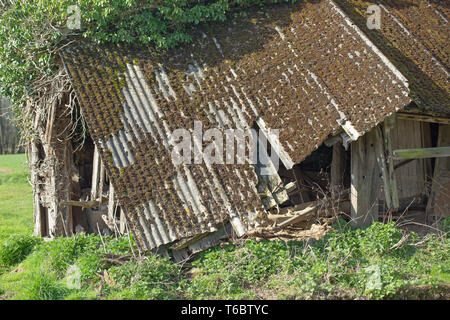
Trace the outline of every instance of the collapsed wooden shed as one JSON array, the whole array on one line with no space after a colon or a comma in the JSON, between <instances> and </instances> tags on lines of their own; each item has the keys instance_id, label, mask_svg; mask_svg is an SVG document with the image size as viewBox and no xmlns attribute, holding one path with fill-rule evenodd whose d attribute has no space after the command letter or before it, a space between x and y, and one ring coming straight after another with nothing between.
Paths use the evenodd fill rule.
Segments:
<instances>
[{"instance_id":1,"label":"collapsed wooden shed","mask_svg":"<svg viewBox=\"0 0 450 320\"><path fill-rule=\"evenodd\" d=\"M232 229L239 237L263 224L268 212L279 213L281 208L298 208L320 197L313 189L321 169L325 170L325 193L336 197L349 188L352 222L359 227L378 219L379 212L392 212L413 205L428 204L428 212L448 216L449 158L448 134L450 121L447 51L417 50L402 52L406 44L421 45L424 36L420 30L409 30L391 10L385 30L366 30L357 7L365 2L326 0L250 10L245 16L239 15L223 24L215 25L193 34L194 42L169 53L143 47L82 45L68 47L61 51L61 86L67 86L58 99L52 100L46 115L36 115L33 123L37 134L30 147L36 234L47 237L68 236L78 232L132 232L141 250L171 250L179 256L203 249ZM215 128L223 134L228 129L257 129L269 142L269 150L280 158L280 169L274 164L252 164L248 153L244 164L208 164L204 162L175 164L171 156L174 146L170 133L181 127L193 134L196 120L202 123L204 130ZM448 9L436 4L423 11L421 1L412 1L414 8L392 5L392 10L421 10L433 30L447 26ZM401 45L386 31L401 28L397 36ZM194 139L193 149L208 144ZM320 163L318 159L328 158L319 168L309 170ZM68 101L76 101L76 108L67 108ZM262 166L269 171L269 175L260 175ZM75 139L85 139L83 144L74 143ZM76 120L82 116L87 126Z\"/></svg>"}]
</instances>

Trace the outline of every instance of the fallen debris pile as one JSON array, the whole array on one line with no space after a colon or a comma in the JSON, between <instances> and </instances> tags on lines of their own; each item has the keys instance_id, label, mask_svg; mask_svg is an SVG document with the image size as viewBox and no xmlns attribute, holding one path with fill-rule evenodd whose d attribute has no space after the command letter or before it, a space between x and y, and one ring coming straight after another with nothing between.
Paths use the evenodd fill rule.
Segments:
<instances>
[{"instance_id":1,"label":"fallen debris pile","mask_svg":"<svg viewBox=\"0 0 450 320\"><path fill-rule=\"evenodd\" d=\"M343 197L337 199L322 199L315 201L304 203L291 207L282 208L275 212L269 213L266 218L266 222L261 226L247 233L247 236L258 239L291 240L295 240L299 241L311 239L318 239L324 236L328 231L333 223L337 221L339 217L348 215L350 210L350 201Z\"/></svg>"}]
</instances>

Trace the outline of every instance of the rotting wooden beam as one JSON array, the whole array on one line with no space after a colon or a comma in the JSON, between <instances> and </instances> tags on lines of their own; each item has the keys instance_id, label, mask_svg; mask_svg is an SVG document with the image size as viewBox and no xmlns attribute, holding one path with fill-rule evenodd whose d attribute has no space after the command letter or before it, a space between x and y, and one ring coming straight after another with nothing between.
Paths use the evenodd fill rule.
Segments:
<instances>
[{"instance_id":1,"label":"rotting wooden beam","mask_svg":"<svg viewBox=\"0 0 450 320\"><path fill-rule=\"evenodd\" d=\"M278 225L281 228L298 223L307 220L311 215L315 214L318 209L318 206L310 206L298 212L292 217L283 222Z\"/></svg>"},{"instance_id":2,"label":"rotting wooden beam","mask_svg":"<svg viewBox=\"0 0 450 320\"><path fill-rule=\"evenodd\" d=\"M435 148L428 148L406 149L399 149L393 151L394 158L397 160L402 159L420 159L431 158L450 157L450 147L437 147Z\"/></svg>"},{"instance_id":3,"label":"rotting wooden beam","mask_svg":"<svg viewBox=\"0 0 450 320\"><path fill-rule=\"evenodd\" d=\"M351 224L356 227L362 228L368 226L373 222L378 220L378 195L380 182L379 169L377 163L375 146L376 136L376 131L372 130L355 141L351 143L351 192L350 196L351 204Z\"/></svg>"},{"instance_id":4,"label":"rotting wooden beam","mask_svg":"<svg viewBox=\"0 0 450 320\"><path fill-rule=\"evenodd\" d=\"M73 206L87 208L94 208L102 205L108 203L109 198L103 198L102 202L98 200L86 201L64 200L59 202L60 205L63 206Z\"/></svg>"}]
</instances>

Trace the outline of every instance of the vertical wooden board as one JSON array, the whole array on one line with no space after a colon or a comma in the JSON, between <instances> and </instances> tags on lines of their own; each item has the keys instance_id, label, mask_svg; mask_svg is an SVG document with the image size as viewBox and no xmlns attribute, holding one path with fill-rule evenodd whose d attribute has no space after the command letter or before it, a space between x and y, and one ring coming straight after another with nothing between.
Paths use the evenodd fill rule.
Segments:
<instances>
[{"instance_id":1,"label":"vertical wooden board","mask_svg":"<svg viewBox=\"0 0 450 320\"><path fill-rule=\"evenodd\" d=\"M398 197L401 199L409 198L422 195L426 193L427 175L427 167L429 164L429 160L425 159L417 159L395 170L395 175L397 182ZM395 125L392 130L392 149L426 148L431 147L431 140L427 138L430 130L429 124L425 124L418 121L407 120L401 119L397 119ZM401 161L395 161L394 165L398 164Z\"/></svg>"},{"instance_id":2,"label":"vertical wooden board","mask_svg":"<svg viewBox=\"0 0 450 320\"><path fill-rule=\"evenodd\" d=\"M378 220L378 201L381 191L381 183L380 172L376 157L375 143L376 139L376 134L374 129L367 133L356 141L352 142L351 147L351 211L352 225L358 227L365 227Z\"/></svg>"},{"instance_id":3,"label":"vertical wooden board","mask_svg":"<svg viewBox=\"0 0 450 320\"><path fill-rule=\"evenodd\" d=\"M432 182L432 186L427 208L427 214L431 216L442 217L450 216L450 157L445 157L441 158L436 158L435 163L435 168ZM446 147L450 146L450 125L440 124L439 126L438 147Z\"/></svg>"},{"instance_id":4,"label":"vertical wooden board","mask_svg":"<svg viewBox=\"0 0 450 320\"><path fill-rule=\"evenodd\" d=\"M309 193L307 191L303 191L301 190L306 188L306 184L304 178L303 179L303 174L299 166L294 166L292 170L294 174L298 191L298 195L301 200L301 204L302 203L310 202L311 200Z\"/></svg>"},{"instance_id":5,"label":"vertical wooden board","mask_svg":"<svg viewBox=\"0 0 450 320\"><path fill-rule=\"evenodd\" d=\"M331 168L331 173L330 184L332 195L333 197L337 195L340 190L343 189L345 169L346 159L346 153L344 148L342 144L338 142L338 143L334 144L333 149L332 161Z\"/></svg>"}]
</instances>

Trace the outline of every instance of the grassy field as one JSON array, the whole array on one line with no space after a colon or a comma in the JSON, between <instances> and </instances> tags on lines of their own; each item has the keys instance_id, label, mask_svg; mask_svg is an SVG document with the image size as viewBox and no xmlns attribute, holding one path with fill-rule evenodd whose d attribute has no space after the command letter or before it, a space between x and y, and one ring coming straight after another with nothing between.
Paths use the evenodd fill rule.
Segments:
<instances>
[{"instance_id":1,"label":"grassy field","mask_svg":"<svg viewBox=\"0 0 450 320\"><path fill-rule=\"evenodd\" d=\"M364 230L352 229L344 220L340 220L324 238L313 243L247 240L210 249L197 255L192 261L182 264L177 264L168 259L157 256L140 256L132 239L81 235L70 238L60 238L47 242L32 236L32 191L27 179L24 155L0 156L0 299L34 299L41 300L64 299L412 299L450 299L450 240L448 236L450 221L446 221L441 227L442 232L438 235L429 235L422 239L415 233L406 234L392 223L386 224L376 223Z\"/></svg>"},{"instance_id":2,"label":"grassy field","mask_svg":"<svg viewBox=\"0 0 450 320\"><path fill-rule=\"evenodd\" d=\"M12 234L32 234L33 218L32 188L28 181L29 175L26 163L26 158L24 154L18 154L14 155L0 155L0 242Z\"/></svg>"}]
</instances>

